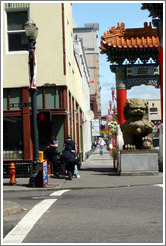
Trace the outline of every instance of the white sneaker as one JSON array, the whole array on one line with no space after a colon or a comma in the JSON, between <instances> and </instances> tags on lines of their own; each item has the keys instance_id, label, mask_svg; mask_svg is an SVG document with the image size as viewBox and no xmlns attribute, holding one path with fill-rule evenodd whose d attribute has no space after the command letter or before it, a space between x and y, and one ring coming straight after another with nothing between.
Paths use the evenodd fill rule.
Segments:
<instances>
[{"instance_id":1,"label":"white sneaker","mask_svg":"<svg viewBox=\"0 0 166 246\"><path fill-rule=\"evenodd\" d=\"M78 173L77 178L80 178L80 175Z\"/></svg>"}]
</instances>

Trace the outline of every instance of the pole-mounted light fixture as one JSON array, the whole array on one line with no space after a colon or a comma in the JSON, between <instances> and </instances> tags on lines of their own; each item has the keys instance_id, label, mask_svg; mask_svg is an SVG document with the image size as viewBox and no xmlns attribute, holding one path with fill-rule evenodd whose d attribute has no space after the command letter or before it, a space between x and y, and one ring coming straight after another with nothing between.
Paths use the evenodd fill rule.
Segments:
<instances>
[{"instance_id":1,"label":"pole-mounted light fixture","mask_svg":"<svg viewBox=\"0 0 166 246\"><path fill-rule=\"evenodd\" d=\"M27 21L24 26L25 28L25 32L29 42L29 52L33 52L31 51L35 50L36 39L38 35L38 27L37 29L35 22L34 24L33 19L32 21L31 19Z\"/></svg>"},{"instance_id":2,"label":"pole-mounted light fixture","mask_svg":"<svg viewBox=\"0 0 166 246\"><path fill-rule=\"evenodd\" d=\"M38 28L37 28L35 23L30 19L25 24L25 31L28 39L29 49L29 62L30 78L30 82L31 100L32 120L33 140L33 156L34 154L32 165L33 173L32 173L29 181L29 185L34 187L36 186L40 186L41 181L41 177L39 180L40 163L39 156L39 139L38 135L37 116L37 96L36 77L36 70L35 72L36 65L35 46L38 33Z\"/></svg>"},{"instance_id":3,"label":"pole-mounted light fixture","mask_svg":"<svg viewBox=\"0 0 166 246\"><path fill-rule=\"evenodd\" d=\"M33 19L32 21L31 19L27 21L24 26L25 26L25 30L27 37L32 37L36 40L38 33L38 27L37 29L35 22L34 24Z\"/></svg>"}]
</instances>

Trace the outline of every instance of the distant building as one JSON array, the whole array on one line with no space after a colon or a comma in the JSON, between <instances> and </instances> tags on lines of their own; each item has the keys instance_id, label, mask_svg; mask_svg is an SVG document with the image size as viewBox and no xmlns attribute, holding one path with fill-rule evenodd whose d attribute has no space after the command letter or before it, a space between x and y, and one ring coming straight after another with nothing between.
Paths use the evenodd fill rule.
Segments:
<instances>
[{"instance_id":1,"label":"distant building","mask_svg":"<svg viewBox=\"0 0 166 246\"><path fill-rule=\"evenodd\" d=\"M89 156L91 152L91 122L86 120L86 112L90 110L90 88L89 75L89 71L85 53L85 51L83 43L83 38L78 36L79 35L75 35L74 40L74 52L78 66L80 70L80 74L82 78L82 96L83 104L82 108L83 114L83 123L81 127L83 128L83 159L87 159Z\"/></svg>"},{"instance_id":2,"label":"distant building","mask_svg":"<svg viewBox=\"0 0 166 246\"><path fill-rule=\"evenodd\" d=\"M90 74L90 99L91 109L94 113L94 118L100 118L101 114L101 107L100 92L99 73L98 50L97 52L97 37L96 31L99 30L99 24L97 23L88 23L90 24L85 24L84 27L77 27L73 29L73 31L74 35L78 35L78 36L83 38L83 43L85 48L85 52L87 60L89 70Z\"/></svg>"},{"instance_id":3,"label":"distant building","mask_svg":"<svg viewBox=\"0 0 166 246\"><path fill-rule=\"evenodd\" d=\"M152 122L156 125L161 123L161 101L158 99L149 99L151 100L146 100L148 107L148 120Z\"/></svg>"}]
</instances>

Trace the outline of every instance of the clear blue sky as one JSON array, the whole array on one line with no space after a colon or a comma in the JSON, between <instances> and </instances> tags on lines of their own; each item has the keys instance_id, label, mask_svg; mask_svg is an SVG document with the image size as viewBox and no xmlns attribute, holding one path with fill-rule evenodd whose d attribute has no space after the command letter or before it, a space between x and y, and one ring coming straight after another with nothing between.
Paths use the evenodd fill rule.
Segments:
<instances>
[{"instance_id":1,"label":"clear blue sky","mask_svg":"<svg viewBox=\"0 0 166 246\"><path fill-rule=\"evenodd\" d=\"M152 18L147 16L150 14L148 10L141 10L142 3L131 2L125 3L115 2L109 2L98 2L76 3L72 2L73 10L73 17L76 23L77 27L84 27L84 23L99 23L99 31L97 32L98 36L98 48L100 45L100 39L104 32L110 28L114 26L116 27L118 22L121 23L125 23L125 28L134 28L143 27L144 22L151 22ZM110 71L109 64L106 60L106 55L99 54L99 71L101 90L101 100L102 116L108 113L109 106L109 102L111 99L111 88L115 83L115 75ZM143 86L134 87L130 90L127 90L127 97L130 98L137 97L135 98L150 99L160 99L160 90L156 89L152 86L147 86L141 85Z\"/></svg>"}]
</instances>

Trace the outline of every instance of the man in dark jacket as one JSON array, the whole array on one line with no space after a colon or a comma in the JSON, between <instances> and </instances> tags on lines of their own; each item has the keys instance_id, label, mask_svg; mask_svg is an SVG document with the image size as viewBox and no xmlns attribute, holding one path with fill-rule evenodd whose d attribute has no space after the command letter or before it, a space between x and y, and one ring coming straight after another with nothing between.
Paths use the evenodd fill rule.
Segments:
<instances>
[{"instance_id":1,"label":"man in dark jacket","mask_svg":"<svg viewBox=\"0 0 166 246\"><path fill-rule=\"evenodd\" d=\"M52 161L53 167L53 171L55 176L57 177L59 176L58 171L58 165L57 160L58 150L57 152L58 145L58 141L53 134L52 136L51 134L50 140L47 146L46 147L46 159L47 157L48 161Z\"/></svg>"},{"instance_id":2,"label":"man in dark jacket","mask_svg":"<svg viewBox=\"0 0 166 246\"><path fill-rule=\"evenodd\" d=\"M73 141L71 136L69 135L67 140L65 140L63 152L61 156L61 161L65 163L65 167L67 171L68 176L69 174L69 179L72 180L73 172L74 174L75 158L75 151L76 153L75 146L75 142Z\"/></svg>"}]
</instances>

